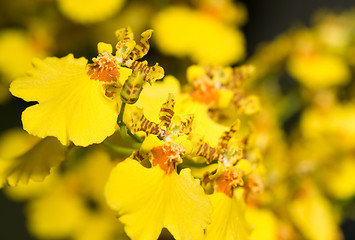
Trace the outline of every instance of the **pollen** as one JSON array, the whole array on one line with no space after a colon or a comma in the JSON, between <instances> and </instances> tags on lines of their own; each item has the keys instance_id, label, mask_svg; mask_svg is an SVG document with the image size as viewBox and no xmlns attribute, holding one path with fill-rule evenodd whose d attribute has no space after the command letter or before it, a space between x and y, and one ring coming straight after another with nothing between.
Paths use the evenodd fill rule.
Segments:
<instances>
[{"instance_id":1,"label":"pollen","mask_svg":"<svg viewBox=\"0 0 355 240\"><path fill-rule=\"evenodd\" d=\"M244 174L244 172L238 168L234 167L230 166L232 167L226 167L226 168L216 180L216 184L215 189L217 192L221 192L225 194L230 197L234 196L233 195L233 189L237 187L238 186L243 186L244 182L242 178Z\"/></svg>"},{"instance_id":2,"label":"pollen","mask_svg":"<svg viewBox=\"0 0 355 240\"><path fill-rule=\"evenodd\" d=\"M154 147L151 151L151 158L153 166L159 165L160 168L167 174L171 174L175 169L177 164L182 163L182 156L185 152L185 148L180 144L175 143L171 142L167 142L162 145L163 146Z\"/></svg>"},{"instance_id":3,"label":"pollen","mask_svg":"<svg viewBox=\"0 0 355 240\"><path fill-rule=\"evenodd\" d=\"M195 89L191 94L192 99L199 102L209 105L213 105L217 103L219 99L219 94L217 86L208 78L204 77L202 77L194 80L193 85Z\"/></svg>"},{"instance_id":4,"label":"pollen","mask_svg":"<svg viewBox=\"0 0 355 240\"><path fill-rule=\"evenodd\" d=\"M87 73L90 77L91 79L98 80L105 83L107 85L111 85L112 83L116 83L119 78L120 74L119 69L119 63L117 59L110 53L106 51L102 51L104 52L100 52L97 58L93 58L94 63L89 65L89 69Z\"/></svg>"}]
</instances>

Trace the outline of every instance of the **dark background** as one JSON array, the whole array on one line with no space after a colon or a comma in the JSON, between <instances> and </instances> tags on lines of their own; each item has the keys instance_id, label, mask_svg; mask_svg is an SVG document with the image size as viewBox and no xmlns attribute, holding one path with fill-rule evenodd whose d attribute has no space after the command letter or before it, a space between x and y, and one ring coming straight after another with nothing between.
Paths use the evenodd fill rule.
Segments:
<instances>
[{"instance_id":1,"label":"dark background","mask_svg":"<svg viewBox=\"0 0 355 240\"><path fill-rule=\"evenodd\" d=\"M279 34L296 24L303 23L301 24L309 25L313 13L320 8L329 8L333 10L345 10L350 7L355 5L355 1L347 0L299 0L295 1L279 0L268 1L262 0L242 0L247 7L249 15L248 22L243 28L247 41L247 51L249 56L254 53L257 45L262 42L270 41ZM22 211L23 205L19 203L15 203L8 200L0 190L0 240L30 240L32 239L25 230L25 220ZM22 100L13 98L7 105L0 105L0 131L16 126L21 125L21 112L27 107ZM342 227L346 240L355 239L355 221L347 219L342 223Z\"/></svg>"}]
</instances>

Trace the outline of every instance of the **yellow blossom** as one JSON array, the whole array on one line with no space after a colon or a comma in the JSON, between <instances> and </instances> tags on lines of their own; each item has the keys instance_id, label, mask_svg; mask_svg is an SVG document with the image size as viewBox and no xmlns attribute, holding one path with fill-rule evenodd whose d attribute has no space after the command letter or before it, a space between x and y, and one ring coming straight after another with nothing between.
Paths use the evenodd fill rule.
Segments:
<instances>
[{"instance_id":1,"label":"yellow blossom","mask_svg":"<svg viewBox=\"0 0 355 240\"><path fill-rule=\"evenodd\" d=\"M157 122L160 120L158 118L161 106L166 100L169 93L174 95L175 98L179 98L180 90L180 84L178 80L174 77L170 75L164 77L163 81L156 82L152 85L146 84L143 89L138 101L136 102L135 106L143 109L143 113L150 121Z\"/></svg>"},{"instance_id":2,"label":"yellow blossom","mask_svg":"<svg viewBox=\"0 0 355 240\"><path fill-rule=\"evenodd\" d=\"M87 60L84 58L75 59L71 54L62 58L46 58L45 60L33 59L34 68L30 71L28 76L15 80L11 85L10 90L13 95L20 97L27 101L38 101L38 104L28 108L24 111L22 116L23 126L25 130L34 135L39 137L56 136L63 145L68 145L71 141L76 145L86 146L90 144L102 142L106 137L112 135L116 129L116 120L118 115L117 102L111 100L105 97L105 90L101 81L95 79L91 79L87 72ZM128 77L129 72L125 71L121 71L123 80Z\"/></svg>"},{"instance_id":3,"label":"yellow blossom","mask_svg":"<svg viewBox=\"0 0 355 240\"><path fill-rule=\"evenodd\" d=\"M116 56L112 55L112 47L108 44L102 43L98 44L99 56L93 59L93 64L88 64L85 58L75 59L71 54L62 58L46 58L45 60L33 59L34 67L29 71L28 76L16 79L9 88L12 94L27 101L37 101L37 104L26 109L22 114L23 128L30 133L38 137L56 136L63 145L68 145L71 141L76 145L85 146L95 143L100 143L108 136L112 135L116 129L116 122L118 115L118 103L122 102L117 98L119 90L121 94L121 99L129 103L133 103L138 99L144 81L150 83L164 76L164 70L157 64L149 68L147 61L140 62L136 61L144 56L149 50L149 39L153 30L148 30L142 33L141 40L137 45L133 38L133 32L128 28L122 28L115 33L118 39ZM135 90L139 85L140 91Z\"/></svg>"},{"instance_id":4,"label":"yellow blossom","mask_svg":"<svg viewBox=\"0 0 355 240\"><path fill-rule=\"evenodd\" d=\"M254 66L250 65L243 65L235 68L227 67L210 66L200 65L192 65L187 70L187 79L192 86L193 90L189 94L193 100L204 104L208 106L210 110L214 110L215 114L228 115L227 111L236 112L239 114L252 115L260 110L260 106L259 99L254 95L246 96L243 89L246 82L253 76L255 71Z\"/></svg>"},{"instance_id":5,"label":"yellow blossom","mask_svg":"<svg viewBox=\"0 0 355 240\"><path fill-rule=\"evenodd\" d=\"M229 0L197 0L193 1L197 4L197 8L201 11L207 14L228 24L233 24L242 25L246 22L247 18L247 11L245 6L241 2Z\"/></svg>"},{"instance_id":6,"label":"yellow blossom","mask_svg":"<svg viewBox=\"0 0 355 240\"><path fill-rule=\"evenodd\" d=\"M80 240L101 239L109 240L120 239L128 239L123 230L123 226L116 220L114 211L108 208L103 195L103 190L109 174L113 166L110 157L107 153L96 148L92 148L93 149L79 159L69 159L78 161L75 165L70 167L66 166L61 174L56 174L54 179L49 182L45 181L45 186L33 185L27 185L20 188L8 190L10 194L25 194L32 191L35 195L27 194L29 203L26 206L26 213L28 220L28 227L30 232L35 236L41 239L52 239L71 238ZM33 192L33 188L38 189ZM100 171L97 171L99 165ZM73 150L79 150L74 148ZM39 190L45 190L41 192Z\"/></svg>"},{"instance_id":7,"label":"yellow blossom","mask_svg":"<svg viewBox=\"0 0 355 240\"><path fill-rule=\"evenodd\" d=\"M42 139L32 136L21 130L16 129L6 133L1 137L0 144L0 187L2 187L6 184L14 186L21 182L21 183L26 184L31 179L35 181L41 181L49 174L51 169L55 167L65 159L66 151L66 147L62 146L55 138L49 137Z\"/></svg>"},{"instance_id":8,"label":"yellow blossom","mask_svg":"<svg viewBox=\"0 0 355 240\"><path fill-rule=\"evenodd\" d=\"M168 229L175 239L202 239L204 234L203 230L208 224L210 215L212 210L208 200L199 184L199 180L194 180L191 175L189 169L183 169L179 174L174 170L162 169L162 165L157 164L151 168L146 168L141 165L135 160L131 159L127 159L119 164L113 169L105 189L106 197L109 204L112 208L118 211L120 221L124 224L126 233L134 240L143 239L147 240L152 239L157 239L163 227Z\"/></svg>"},{"instance_id":9,"label":"yellow blossom","mask_svg":"<svg viewBox=\"0 0 355 240\"><path fill-rule=\"evenodd\" d=\"M295 36L293 49L287 62L287 68L291 75L298 81L307 87L316 90L346 84L350 79L350 71L344 59L334 54L322 50L320 45L316 40L314 34L309 30L299 30Z\"/></svg>"},{"instance_id":10,"label":"yellow blossom","mask_svg":"<svg viewBox=\"0 0 355 240\"><path fill-rule=\"evenodd\" d=\"M80 220L85 218L84 205L76 195L72 195L64 186L57 186L56 190L44 197L38 199L28 205L26 211L28 211L28 227L31 233L42 238L63 238L72 235L80 223ZM64 199L66 201L59 201Z\"/></svg>"},{"instance_id":11,"label":"yellow blossom","mask_svg":"<svg viewBox=\"0 0 355 240\"><path fill-rule=\"evenodd\" d=\"M316 54L318 55L308 56L300 55L291 57L288 63L288 68L290 72L295 78L297 80L306 86L313 89L319 89L346 84L350 78L350 72L345 63L341 58L334 56L323 54Z\"/></svg>"},{"instance_id":12,"label":"yellow blossom","mask_svg":"<svg viewBox=\"0 0 355 240\"><path fill-rule=\"evenodd\" d=\"M22 183L20 182L15 186L4 187L4 192L6 196L15 201L23 201L40 196L49 192L50 192L60 179L58 175L58 170L57 172L55 168L48 177L46 177L43 181L39 182L34 181L30 179L27 183Z\"/></svg>"},{"instance_id":13,"label":"yellow blossom","mask_svg":"<svg viewBox=\"0 0 355 240\"><path fill-rule=\"evenodd\" d=\"M298 193L289 205L288 208L293 222L297 226L307 239L314 240L328 240L341 239L341 237L337 224L335 217L334 211L332 207L325 197L320 193L316 187L311 182L306 180L301 187Z\"/></svg>"},{"instance_id":14,"label":"yellow blossom","mask_svg":"<svg viewBox=\"0 0 355 240\"><path fill-rule=\"evenodd\" d=\"M32 58L37 57L42 57L46 54L44 49L36 48L35 43L35 39L31 39L28 33L22 30L18 29L5 29L0 32L0 72L5 76L7 81L9 82L13 80L13 78L18 77L24 75L31 66L30 62Z\"/></svg>"},{"instance_id":15,"label":"yellow blossom","mask_svg":"<svg viewBox=\"0 0 355 240\"><path fill-rule=\"evenodd\" d=\"M354 104L336 104L325 109L313 107L306 109L303 113L301 120L301 131L305 139L309 140L313 143L321 144L324 146L333 146L329 149L334 149L335 146L337 150L338 149L347 150L353 149L354 145L355 133L355 129L354 124L355 118L354 111L355 113L355 108ZM324 148L319 150L324 151Z\"/></svg>"},{"instance_id":16,"label":"yellow blossom","mask_svg":"<svg viewBox=\"0 0 355 240\"><path fill-rule=\"evenodd\" d=\"M208 113L208 106L204 104L194 101L189 97L183 97L177 100L176 108L176 113L180 115L185 114L191 114L194 116L193 131L196 134L203 136L204 141L205 141L213 147L217 145L218 139L216 136L219 136L228 128L224 126L213 121L210 117Z\"/></svg>"},{"instance_id":17,"label":"yellow blossom","mask_svg":"<svg viewBox=\"0 0 355 240\"><path fill-rule=\"evenodd\" d=\"M114 214L108 214L91 214L82 219L86 224L82 224L81 228L73 234L73 240L96 240L100 239L105 240L129 240L129 238L124 234L123 225L119 223L118 224Z\"/></svg>"},{"instance_id":18,"label":"yellow blossom","mask_svg":"<svg viewBox=\"0 0 355 240\"><path fill-rule=\"evenodd\" d=\"M158 47L165 53L179 57L190 56L195 62L219 65L226 65L241 60L244 56L244 38L242 34L239 30L226 25L206 14L184 7L171 7L163 10L155 16L152 23L155 30Z\"/></svg>"},{"instance_id":19,"label":"yellow blossom","mask_svg":"<svg viewBox=\"0 0 355 240\"><path fill-rule=\"evenodd\" d=\"M354 176L355 172L355 160L352 156L347 158L337 160L337 162L332 164L334 165L330 168L325 168L323 171L322 178L323 184L328 194L339 199L349 199L355 195L355 180Z\"/></svg>"},{"instance_id":20,"label":"yellow blossom","mask_svg":"<svg viewBox=\"0 0 355 240\"><path fill-rule=\"evenodd\" d=\"M125 82L121 91L120 95L121 99L124 103L133 104L137 101L143 88L144 83L147 83L151 84L164 76L164 69L156 63L153 67L148 66L148 62L146 60L140 62L136 61L146 55L150 47L149 40L152 34L153 30L147 30L142 33L140 41L138 44L134 41L134 36L132 30L129 28L122 28L118 30L117 29L116 34L118 41L116 45L118 61L121 65L125 66L131 69L132 73L129 77Z\"/></svg>"},{"instance_id":21,"label":"yellow blossom","mask_svg":"<svg viewBox=\"0 0 355 240\"><path fill-rule=\"evenodd\" d=\"M122 7L126 0L104 0L100 1L90 0L58 0L58 4L59 8L62 13L73 21L84 24L93 23L99 22L107 19L116 13Z\"/></svg>"}]
</instances>

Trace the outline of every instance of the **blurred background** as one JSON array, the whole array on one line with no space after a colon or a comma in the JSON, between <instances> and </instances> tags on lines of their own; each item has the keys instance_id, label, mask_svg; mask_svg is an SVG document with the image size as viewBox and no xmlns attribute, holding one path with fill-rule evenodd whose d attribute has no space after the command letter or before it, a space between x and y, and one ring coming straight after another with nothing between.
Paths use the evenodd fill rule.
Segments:
<instances>
[{"instance_id":1,"label":"blurred background","mask_svg":"<svg viewBox=\"0 0 355 240\"><path fill-rule=\"evenodd\" d=\"M187 33L172 26L163 26L162 22L165 16L163 10L173 6L183 5L193 9L203 9L198 0L152 0L148 1L108 0L97 6L90 1L78 0L74 1L68 0L17 0L0 2L0 105L1 121L0 128L1 134L11 128L21 126L21 112L31 104L9 95L7 91L10 81L24 74L33 57L39 57L54 56L61 57L73 52L75 57L85 56L88 60L97 55L96 44L100 41L115 44L114 30L128 25L132 27L136 37L143 31L149 28L154 30L149 58L150 63L158 62L164 67L167 74L172 74L185 82L185 68L205 57L176 45L176 51L171 50L168 37L163 34L174 36L174 30L179 31L182 43L194 33ZM231 2L238 6L238 13L236 18L223 20L226 24L237 30L236 41L243 42L242 47L226 49L236 53L228 59L221 59L220 64L237 66L247 61L257 63L255 56L265 43L274 41L281 33L291 32L295 29L311 27L316 20L316 12L330 10L339 14L355 6L354 1L348 0L285 1L281 0L267 1L248 0ZM10 200L0 190L0 240L17 239L28 240L33 239L26 230L26 219L23 213L25 202L17 202ZM345 218L341 222L341 229L346 240L355 239L355 220L348 216L355 216L354 197L346 198ZM289 93L299 86L299 82L295 80L291 70L282 70L277 70L278 81L284 93ZM301 111L297 106L295 111L290 111L281 124L287 135L300 120ZM268 53L277 57L278 52L272 50ZM181 24L189 24L189 20L184 21L181 14ZM290 98L286 101L299 101L298 95L295 100ZM215 47L224 51L222 44ZM162 31L170 28L171 33ZM214 60L218 60L219 56L215 55ZM225 12L221 11L220 19ZM209 7L206 11L213 11ZM212 34L206 38L213 38Z\"/></svg>"}]
</instances>

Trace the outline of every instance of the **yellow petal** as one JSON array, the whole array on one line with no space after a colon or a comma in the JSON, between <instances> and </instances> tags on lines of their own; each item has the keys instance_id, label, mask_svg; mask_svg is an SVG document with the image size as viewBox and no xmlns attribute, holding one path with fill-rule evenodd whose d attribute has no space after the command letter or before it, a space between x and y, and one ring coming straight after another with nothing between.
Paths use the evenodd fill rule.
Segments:
<instances>
[{"instance_id":1,"label":"yellow petal","mask_svg":"<svg viewBox=\"0 0 355 240\"><path fill-rule=\"evenodd\" d=\"M30 179L36 181L42 181L50 172L51 168L56 166L65 159L66 153L66 147L60 144L56 138L48 137L44 139L35 144L25 153L20 155L13 158L0 158L0 187L7 183L11 186L16 186L19 182L27 184Z\"/></svg>"},{"instance_id":2,"label":"yellow petal","mask_svg":"<svg viewBox=\"0 0 355 240\"><path fill-rule=\"evenodd\" d=\"M136 103L136 106L142 108L145 116L151 121L155 122L159 122L159 113L161 109L162 104L166 101L168 94L171 93L177 97L180 92L180 84L178 80L173 76L169 75L164 78L162 82L156 82L151 85L145 85L139 99Z\"/></svg>"},{"instance_id":3,"label":"yellow petal","mask_svg":"<svg viewBox=\"0 0 355 240\"><path fill-rule=\"evenodd\" d=\"M113 170L106 186L105 192L108 203L113 209L117 210L121 221L125 226L125 230L130 237L134 240L145 239L143 240L157 239L163 227L169 230L175 239L202 239L203 235L203 231L209 222L209 218L211 213L211 206L200 185L198 180L193 179L188 169L183 169L178 176L175 171L167 176L160 167L146 168L142 166L136 161L128 159L117 165Z\"/></svg>"},{"instance_id":4,"label":"yellow petal","mask_svg":"<svg viewBox=\"0 0 355 240\"><path fill-rule=\"evenodd\" d=\"M118 222L114 215L104 214L98 214L95 212L84 219L81 228L77 231L75 233L73 240L115 240L113 239L120 240L130 240L124 232L123 225Z\"/></svg>"},{"instance_id":5,"label":"yellow petal","mask_svg":"<svg viewBox=\"0 0 355 240\"><path fill-rule=\"evenodd\" d=\"M351 157L350 158L338 159L336 163L334 162L331 168L324 168L323 183L328 193L337 198L342 200L349 199L355 195L355 159Z\"/></svg>"},{"instance_id":6,"label":"yellow petal","mask_svg":"<svg viewBox=\"0 0 355 240\"><path fill-rule=\"evenodd\" d=\"M156 35L155 39L160 50L165 53L180 57L189 56L196 62L208 64L222 65L226 65L242 59L245 53L244 45L245 40L243 34L237 29L227 25L203 13L184 7L171 7L165 9L155 16L152 21L152 25Z\"/></svg>"},{"instance_id":7,"label":"yellow petal","mask_svg":"<svg viewBox=\"0 0 355 240\"><path fill-rule=\"evenodd\" d=\"M268 209L261 209L250 207L251 208L247 208L246 214L248 221L252 224L253 228L252 234L251 235L252 239L257 240L275 240L279 239L278 236L278 222L276 217L272 211Z\"/></svg>"},{"instance_id":8,"label":"yellow petal","mask_svg":"<svg viewBox=\"0 0 355 240\"><path fill-rule=\"evenodd\" d=\"M150 83L148 84L152 84L155 80L160 79L164 77L164 69L156 63L154 66L148 66L148 61L144 61L140 62L129 58L123 61L123 66L129 67L133 71L141 73L142 76L144 81Z\"/></svg>"},{"instance_id":9,"label":"yellow petal","mask_svg":"<svg viewBox=\"0 0 355 240\"><path fill-rule=\"evenodd\" d=\"M5 29L3 28L0 32L0 71L2 75L1 81L6 80L7 85L11 81L16 77L23 76L27 70L31 67L30 62L33 57L43 56L45 55L45 51L39 48L35 48L35 44L30 44L34 42L29 35L31 35L22 30L18 29ZM31 34L35 34L32 31Z\"/></svg>"},{"instance_id":10,"label":"yellow petal","mask_svg":"<svg viewBox=\"0 0 355 240\"><path fill-rule=\"evenodd\" d=\"M252 168L251 164L248 160L244 159L242 159L237 163L236 167L240 169L244 172L245 175L247 175L252 172L253 169Z\"/></svg>"},{"instance_id":11,"label":"yellow petal","mask_svg":"<svg viewBox=\"0 0 355 240\"><path fill-rule=\"evenodd\" d=\"M316 54L313 56L296 55L291 57L288 63L288 68L290 72L299 82L303 84L307 87L314 89L320 89L335 86L341 85L345 85L350 79L350 71L347 66L346 62L342 59L338 57L329 55L321 54Z\"/></svg>"},{"instance_id":12,"label":"yellow petal","mask_svg":"<svg viewBox=\"0 0 355 240\"><path fill-rule=\"evenodd\" d=\"M204 240L228 239L241 240L245 240L250 239L249 236L250 228L245 219L244 203L240 195L235 193L232 198L223 193L216 192L209 196L213 207L212 220L211 224L207 227L205 236Z\"/></svg>"},{"instance_id":13,"label":"yellow petal","mask_svg":"<svg viewBox=\"0 0 355 240\"><path fill-rule=\"evenodd\" d=\"M152 34L153 30L150 29L145 31L141 34L141 39L140 41L135 47L132 51L129 56L134 60L140 59L141 58L146 55L149 50L150 46L148 39L149 40Z\"/></svg>"},{"instance_id":14,"label":"yellow petal","mask_svg":"<svg viewBox=\"0 0 355 240\"><path fill-rule=\"evenodd\" d=\"M129 27L125 28L123 28L119 29L115 32L118 42L116 45L117 52L116 54L120 59L121 62L128 57L128 53L129 55L136 45L136 42L134 41L134 37L132 29Z\"/></svg>"},{"instance_id":15,"label":"yellow petal","mask_svg":"<svg viewBox=\"0 0 355 240\"><path fill-rule=\"evenodd\" d=\"M123 0L103 0L99 1L93 0L58 0L59 8L62 13L70 19L75 22L82 23L93 23L97 22L102 21L110 17L122 7L125 1Z\"/></svg>"},{"instance_id":16,"label":"yellow petal","mask_svg":"<svg viewBox=\"0 0 355 240\"><path fill-rule=\"evenodd\" d=\"M204 140L212 147L217 146L218 142L218 136L221 136L224 131L228 130L228 128L224 126L213 121L208 114L208 107L204 104L194 101L188 98L177 98L177 100L175 108L175 112L177 115L192 114L194 115L193 126L193 132L201 136L204 136Z\"/></svg>"},{"instance_id":17,"label":"yellow petal","mask_svg":"<svg viewBox=\"0 0 355 240\"><path fill-rule=\"evenodd\" d=\"M22 115L23 128L30 133L39 137L56 136L63 145L67 145L71 141L76 145L86 146L90 144L102 142L106 137L111 135L115 132L116 120L118 115L117 104L104 96L104 90L100 81L91 80L86 73L86 66L87 60L83 58L75 59L71 54L63 58L47 58L42 61L38 59L33 60L34 68L29 72L29 76L17 79L11 84L10 89L11 93L15 96L20 97L27 101L38 101L39 104L30 107L25 110Z\"/></svg>"},{"instance_id":18,"label":"yellow petal","mask_svg":"<svg viewBox=\"0 0 355 240\"><path fill-rule=\"evenodd\" d=\"M250 95L242 99L238 104L240 109L244 114L249 115L255 114L256 112L260 111L261 106L258 97L254 95Z\"/></svg>"},{"instance_id":19,"label":"yellow petal","mask_svg":"<svg viewBox=\"0 0 355 240\"><path fill-rule=\"evenodd\" d=\"M311 182L305 182L299 192L295 199L290 203L289 208L291 218L294 223L297 227L302 233L306 239L315 240L328 240L341 239L334 212L330 204L326 199L316 188Z\"/></svg>"},{"instance_id":20,"label":"yellow petal","mask_svg":"<svg viewBox=\"0 0 355 240\"><path fill-rule=\"evenodd\" d=\"M155 135L153 135L151 134L146 137L141 146L140 151L142 151L146 153L151 151L154 147L160 146L164 143Z\"/></svg>"},{"instance_id":21,"label":"yellow petal","mask_svg":"<svg viewBox=\"0 0 355 240\"><path fill-rule=\"evenodd\" d=\"M83 221L87 216L86 207L84 203L77 194L73 194L67 186L62 185L54 187L52 192L32 201L26 207L26 212L28 223L28 229L33 235L41 239L61 239L70 237L79 227L83 225Z\"/></svg>"},{"instance_id":22,"label":"yellow petal","mask_svg":"<svg viewBox=\"0 0 355 240\"><path fill-rule=\"evenodd\" d=\"M18 185L4 188L4 193L5 191L6 196L15 201L23 202L29 199L33 199L39 196L42 196L47 193L52 191L53 189L60 180L59 175L56 171L52 171L50 175L45 178L42 182L36 182L32 180L29 180L28 184L24 184L20 182Z\"/></svg>"},{"instance_id":23,"label":"yellow petal","mask_svg":"<svg viewBox=\"0 0 355 240\"><path fill-rule=\"evenodd\" d=\"M97 46L99 54L100 53L101 53L105 51L109 53L112 53L113 49L112 50L112 46L111 44L107 44L103 42L99 42Z\"/></svg>"}]
</instances>

